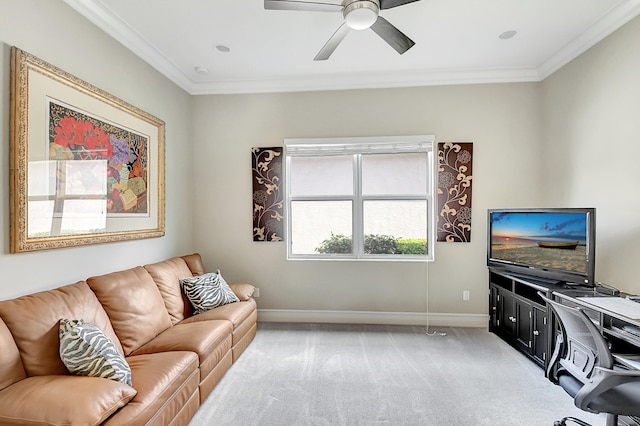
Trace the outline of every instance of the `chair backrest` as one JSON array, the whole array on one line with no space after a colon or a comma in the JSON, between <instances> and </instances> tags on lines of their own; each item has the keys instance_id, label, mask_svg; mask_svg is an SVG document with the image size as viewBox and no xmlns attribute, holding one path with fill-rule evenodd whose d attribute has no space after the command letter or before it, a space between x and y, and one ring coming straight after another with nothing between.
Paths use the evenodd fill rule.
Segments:
<instances>
[{"instance_id":1,"label":"chair backrest","mask_svg":"<svg viewBox=\"0 0 640 426\"><path fill-rule=\"evenodd\" d=\"M563 336L559 364L569 373L583 383L587 383L595 367L612 368L614 361L607 342L589 317L579 308L570 307L541 296L552 309L558 320Z\"/></svg>"}]
</instances>

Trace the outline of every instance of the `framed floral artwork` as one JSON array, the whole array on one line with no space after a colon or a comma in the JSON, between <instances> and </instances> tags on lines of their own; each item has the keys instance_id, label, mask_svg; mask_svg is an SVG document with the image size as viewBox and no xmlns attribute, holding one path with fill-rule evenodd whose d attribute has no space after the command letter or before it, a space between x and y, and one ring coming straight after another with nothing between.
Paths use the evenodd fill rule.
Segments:
<instances>
[{"instance_id":1,"label":"framed floral artwork","mask_svg":"<svg viewBox=\"0 0 640 426\"><path fill-rule=\"evenodd\" d=\"M164 236L164 122L92 85L14 46L11 50L11 82L10 177L11 253L22 252L153 237Z\"/></svg>"}]
</instances>

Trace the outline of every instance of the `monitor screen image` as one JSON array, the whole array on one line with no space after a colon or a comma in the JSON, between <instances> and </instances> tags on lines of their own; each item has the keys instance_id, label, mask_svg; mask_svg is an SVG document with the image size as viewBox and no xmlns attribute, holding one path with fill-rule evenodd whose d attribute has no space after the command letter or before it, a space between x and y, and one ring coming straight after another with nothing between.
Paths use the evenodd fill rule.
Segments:
<instances>
[{"instance_id":1,"label":"monitor screen image","mask_svg":"<svg viewBox=\"0 0 640 426\"><path fill-rule=\"evenodd\" d=\"M490 210L489 215L488 265L500 265L513 268L522 272L534 274L541 273L552 276L556 273L559 280L576 280L582 284L593 279L594 234L592 209L534 209L530 210Z\"/></svg>"}]
</instances>

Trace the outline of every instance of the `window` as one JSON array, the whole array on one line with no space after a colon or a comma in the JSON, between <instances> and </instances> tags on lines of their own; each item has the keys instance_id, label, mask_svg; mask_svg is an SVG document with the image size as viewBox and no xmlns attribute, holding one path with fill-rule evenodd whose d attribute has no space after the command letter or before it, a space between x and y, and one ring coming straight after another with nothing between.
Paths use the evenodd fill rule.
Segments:
<instances>
[{"instance_id":1,"label":"window","mask_svg":"<svg viewBox=\"0 0 640 426\"><path fill-rule=\"evenodd\" d=\"M324 139L285 139L288 254L289 259L432 259L433 223L433 136Z\"/></svg>"}]
</instances>

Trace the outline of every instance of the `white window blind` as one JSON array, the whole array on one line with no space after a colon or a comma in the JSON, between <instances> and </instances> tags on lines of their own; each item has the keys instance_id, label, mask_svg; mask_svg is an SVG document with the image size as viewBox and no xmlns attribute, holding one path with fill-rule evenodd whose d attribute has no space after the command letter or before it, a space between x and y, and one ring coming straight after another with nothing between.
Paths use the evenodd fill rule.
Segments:
<instances>
[{"instance_id":1,"label":"white window blind","mask_svg":"<svg viewBox=\"0 0 640 426\"><path fill-rule=\"evenodd\" d=\"M428 135L377 137L293 139L285 139L288 252L288 258L317 259L432 259L433 235L433 205L432 198L434 177L432 152L434 136Z\"/></svg>"},{"instance_id":2,"label":"white window blind","mask_svg":"<svg viewBox=\"0 0 640 426\"><path fill-rule=\"evenodd\" d=\"M417 152L431 152L433 148L434 135L422 135L420 136L371 137L337 138L286 139L285 140L285 151L287 155L305 156L334 155L367 154L375 154Z\"/></svg>"}]
</instances>

